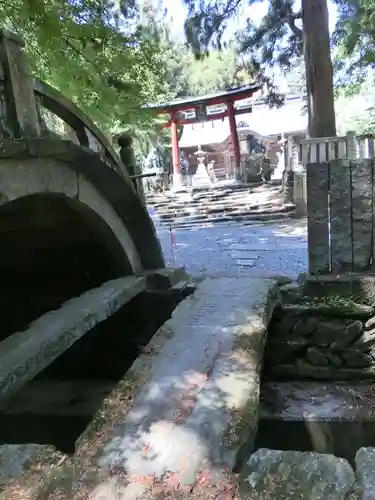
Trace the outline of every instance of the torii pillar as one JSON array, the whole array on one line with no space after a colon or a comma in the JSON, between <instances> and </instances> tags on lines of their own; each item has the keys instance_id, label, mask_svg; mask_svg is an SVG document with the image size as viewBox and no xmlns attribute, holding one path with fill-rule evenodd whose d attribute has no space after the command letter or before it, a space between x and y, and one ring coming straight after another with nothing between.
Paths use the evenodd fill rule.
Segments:
<instances>
[{"instance_id":1,"label":"torii pillar","mask_svg":"<svg viewBox=\"0 0 375 500\"><path fill-rule=\"evenodd\" d=\"M237 127L235 117L235 113L233 101L229 101L225 104L227 104L227 108L230 128L230 133L231 141L234 153L235 163L235 174L236 180L241 180L241 157L238 136L237 131Z\"/></svg>"},{"instance_id":2,"label":"torii pillar","mask_svg":"<svg viewBox=\"0 0 375 500\"><path fill-rule=\"evenodd\" d=\"M173 173L173 188L178 188L182 186L182 180L180 160L180 154L178 140L178 127L177 114L172 112L171 117L171 141L172 151Z\"/></svg>"}]
</instances>

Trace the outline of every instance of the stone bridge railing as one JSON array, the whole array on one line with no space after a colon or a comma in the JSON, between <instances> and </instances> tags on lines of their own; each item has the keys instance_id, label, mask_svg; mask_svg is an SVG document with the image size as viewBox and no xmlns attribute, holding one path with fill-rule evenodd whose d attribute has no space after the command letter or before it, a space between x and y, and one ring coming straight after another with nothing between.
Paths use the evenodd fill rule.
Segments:
<instances>
[{"instance_id":1,"label":"stone bridge railing","mask_svg":"<svg viewBox=\"0 0 375 500\"><path fill-rule=\"evenodd\" d=\"M86 147L99 154L107 165L123 177L129 182L131 182L119 157L108 139L90 119L78 107L49 85L32 77L24 54L22 49L23 43L17 36L5 31L1 31L1 54L2 64L0 64L0 139L16 139L28 137L32 138L50 136L56 136L56 132L49 126L51 121L59 121L62 126L58 135L63 139L68 139L77 144Z\"/></svg>"}]
</instances>

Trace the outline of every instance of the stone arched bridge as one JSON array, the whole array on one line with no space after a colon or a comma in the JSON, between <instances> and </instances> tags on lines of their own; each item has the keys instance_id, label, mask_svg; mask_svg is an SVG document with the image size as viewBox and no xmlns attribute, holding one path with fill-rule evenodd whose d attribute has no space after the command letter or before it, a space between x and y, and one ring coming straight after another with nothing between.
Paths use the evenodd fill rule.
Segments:
<instances>
[{"instance_id":1,"label":"stone arched bridge","mask_svg":"<svg viewBox=\"0 0 375 500\"><path fill-rule=\"evenodd\" d=\"M8 368L3 362L0 372L0 395L6 395L37 374L95 324L94 315L99 320L112 314L157 279L164 279L168 286L178 279L176 272L166 270L161 249L153 224L120 159L107 139L82 111L53 88L33 78L30 73L20 40L4 30L1 34L0 95L0 305L2 317L2 330L0 339L9 342L2 345L2 353L10 360ZM49 332L47 341L43 336L39 327L32 346L25 346L22 356L15 348L27 341L28 334L21 335L16 342L11 342L14 332L26 331L30 323L49 311L54 310L71 298L76 298L75 312L70 314L72 325L81 322L80 333L68 334L60 327L54 336ZM50 130L46 124L46 117L60 122L66 138ZM89 306L95 309L95 296L98 310L84 313L86 296L90 292ZM65 321L65 313L54 311L55 317L52 322Z\"/></svg>"}]
</instances>

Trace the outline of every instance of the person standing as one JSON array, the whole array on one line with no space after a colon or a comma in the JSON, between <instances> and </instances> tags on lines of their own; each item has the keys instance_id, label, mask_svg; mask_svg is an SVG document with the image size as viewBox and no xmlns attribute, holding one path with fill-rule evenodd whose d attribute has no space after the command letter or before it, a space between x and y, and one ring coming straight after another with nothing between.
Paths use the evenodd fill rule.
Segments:
<instances>
[{"instance_id":1,"label":"person standing","mask_svg":"<svg viewBox=\"0 0 375 500\"><path fill-rule=\"evenodd\" d=\"M214 169L215 160L211 160L208 165L208 169L207 167L209 178L210 176L210 180L213 184L214 183L216 182L215 167Z\"/></svg>"},{"instance_id":2,"label":"person standing","mask_svg":"<svg viewBox=\"0 0 375 500\"><path fill-rule=\"evenodd\" d=\"M187 159L184 159L184 165L186 180L187 186L190 187L192 186L192 177L191 166Z\"/></svg>"},{"instance_id":3,"label":"person standing","mask_svg":"<svg viewBox=\"0 0 375 500\"><path fill-rule=\"evenodd\" d=\"M128 174L131 178L132 183L136 192L143 202L145 202L145 197L143 187L139 179L132 177L139 174L142 173L141 172L137 164L133 146L133 140L132 136L128 133L122 133L118 138L118 144L120 147L120 157L126 169Z\"/></svg>"}]
</instances>

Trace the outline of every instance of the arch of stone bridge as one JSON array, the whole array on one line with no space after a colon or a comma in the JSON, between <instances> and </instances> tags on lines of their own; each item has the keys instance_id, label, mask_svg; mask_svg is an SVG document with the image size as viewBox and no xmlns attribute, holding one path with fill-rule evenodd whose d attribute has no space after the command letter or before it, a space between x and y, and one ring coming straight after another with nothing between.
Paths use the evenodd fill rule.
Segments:
<instances>
[{"instance_id":1,"label":"arch of stone bridge","mask_svg":"<svg viewBox=\"0 0 375 500\"><path fill-rule=\"evenodd\" d=\"M6 140L0 146L0 199L10 200L14 198L13 190L25 191L24 196L35 185L40 192L59 192L65 189L66 194L80 192L82 197L87 196L93 210L106 220L120 238L135 271L161 268L165 266L161 246L156 234L155 228L147 211L132 186L99 155L82 146L78 146L69 141L57 139L40 138L42 139Z\"/></svg>"},{"instance_id":2,"label":"arch of stone bridge","mask_svg":"<svg viewBox=\"0 0 375 500\"><path fill-rule=\"evenodd\" d=\"M1 339L22 328L39 315L57 307L63 302L108 280L143 270L142 259L127 227L103 194L82 174L76 172L60 162L44 158L35 158L21 161L3 159L0 163L0 311L2 319Z\"/></svg>"}]
</instances>

